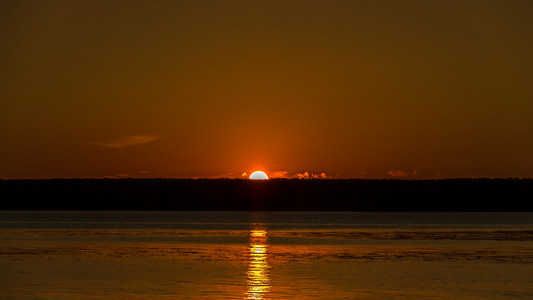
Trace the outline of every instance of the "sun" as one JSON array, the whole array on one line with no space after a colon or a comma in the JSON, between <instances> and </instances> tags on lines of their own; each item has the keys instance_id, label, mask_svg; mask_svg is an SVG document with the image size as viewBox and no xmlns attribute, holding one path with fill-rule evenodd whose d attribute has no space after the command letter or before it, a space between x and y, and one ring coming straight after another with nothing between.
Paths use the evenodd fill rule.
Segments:
<instances>
[{"instance_id":1,"label":"sun","mask_svg":"<svg viewBox=\"0 0 533 300\"><path fill-rule=\"evenodd\" d=\"M249 177L249 179L256 180L265 180L269 179L266 173L265 173L261 171L254 171Z\"/></svg>"}]
</instances>

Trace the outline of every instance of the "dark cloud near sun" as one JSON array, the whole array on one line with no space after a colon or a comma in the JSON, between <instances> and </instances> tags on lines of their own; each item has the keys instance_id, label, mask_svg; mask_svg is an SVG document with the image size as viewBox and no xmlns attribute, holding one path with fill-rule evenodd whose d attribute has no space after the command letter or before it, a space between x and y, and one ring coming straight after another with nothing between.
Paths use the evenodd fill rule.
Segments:
<instances>
[{"instance_id":1,"label":"dark cloud near sun","mask_svg":"<svg viewBox=\"0 0 533 300\"><path fill-rule=\"evenodd\" d=\"M92 142L88 144L118 149L136 145L145 144L150 143L159 139L159 136L151 135L137 135L133 136L130 136L109 141L101 142Z\"/></svg>"}]
</instances>

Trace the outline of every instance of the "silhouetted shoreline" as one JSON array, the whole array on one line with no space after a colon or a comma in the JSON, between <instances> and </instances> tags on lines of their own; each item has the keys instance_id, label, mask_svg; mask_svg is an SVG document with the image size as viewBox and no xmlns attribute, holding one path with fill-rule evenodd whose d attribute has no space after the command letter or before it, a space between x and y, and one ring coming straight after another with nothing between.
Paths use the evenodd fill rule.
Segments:
<instances>
[{"instance_id":1,"label":"silhouetted shoreline","mask_svg":"<svg viewBox=\"0 0 533 300\"><path fill-rule=\"evenodd\" d=\"M348 179L312 180L286 179L273 179L266 181L255 181L240 179L43 179L39 180L0 180L0 209L5 210L156 210L243 211L254 210L277 211L533 211L533 179L452 179L430 180L384 180Z\"/></svg>"}]
</instances>

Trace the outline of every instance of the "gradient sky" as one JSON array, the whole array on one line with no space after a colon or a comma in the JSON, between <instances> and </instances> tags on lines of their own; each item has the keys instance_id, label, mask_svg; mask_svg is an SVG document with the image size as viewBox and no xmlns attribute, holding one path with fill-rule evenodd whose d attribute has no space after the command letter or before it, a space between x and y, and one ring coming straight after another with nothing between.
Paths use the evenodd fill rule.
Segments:
<instances>
[{"instance_id":1,"label":"gradient sky","mask_svg":"<svg viewBox=\"0 0 533 300\"><path fill-rule=\"evenodd\" d=\"M533 1L426 1L287 1L95 1L37 1L4 1L0 2L0 178L103 177L237 177L258 169L275 176L324 173L333 178L362 178L533 177Z\"/></svg>"}]
</instances>

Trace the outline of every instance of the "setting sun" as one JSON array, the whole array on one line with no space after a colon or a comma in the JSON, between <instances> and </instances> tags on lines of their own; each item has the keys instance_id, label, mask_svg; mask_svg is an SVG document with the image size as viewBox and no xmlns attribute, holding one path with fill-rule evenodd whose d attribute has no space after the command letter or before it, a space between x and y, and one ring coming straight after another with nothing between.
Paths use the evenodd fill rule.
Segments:
<instances>
[{"instance_id":1,"label":"setting sun","mask_svg":"<svg viewBox=\"0 0 533 300\"><path fill-rule=\"evenodd\" d=\"M103 300L134 298L170 298L260 300L317 299L533 299L533 0L420 0L398 1L391 0L189 1L0 0L0 99L0 299L38 299L97 298Z\"/></svg>"},{"instance_id":2,"label":"setting sun","mask_svg":"<svg viewBox=\"0 0 533 300\"><path fill-rule=\"evenodd\" d=\"M254 171L249 177L249 179L258 180L265 180L269 179L266 173L265 173L261 171Z\"/></svg>"}]
</instances>

